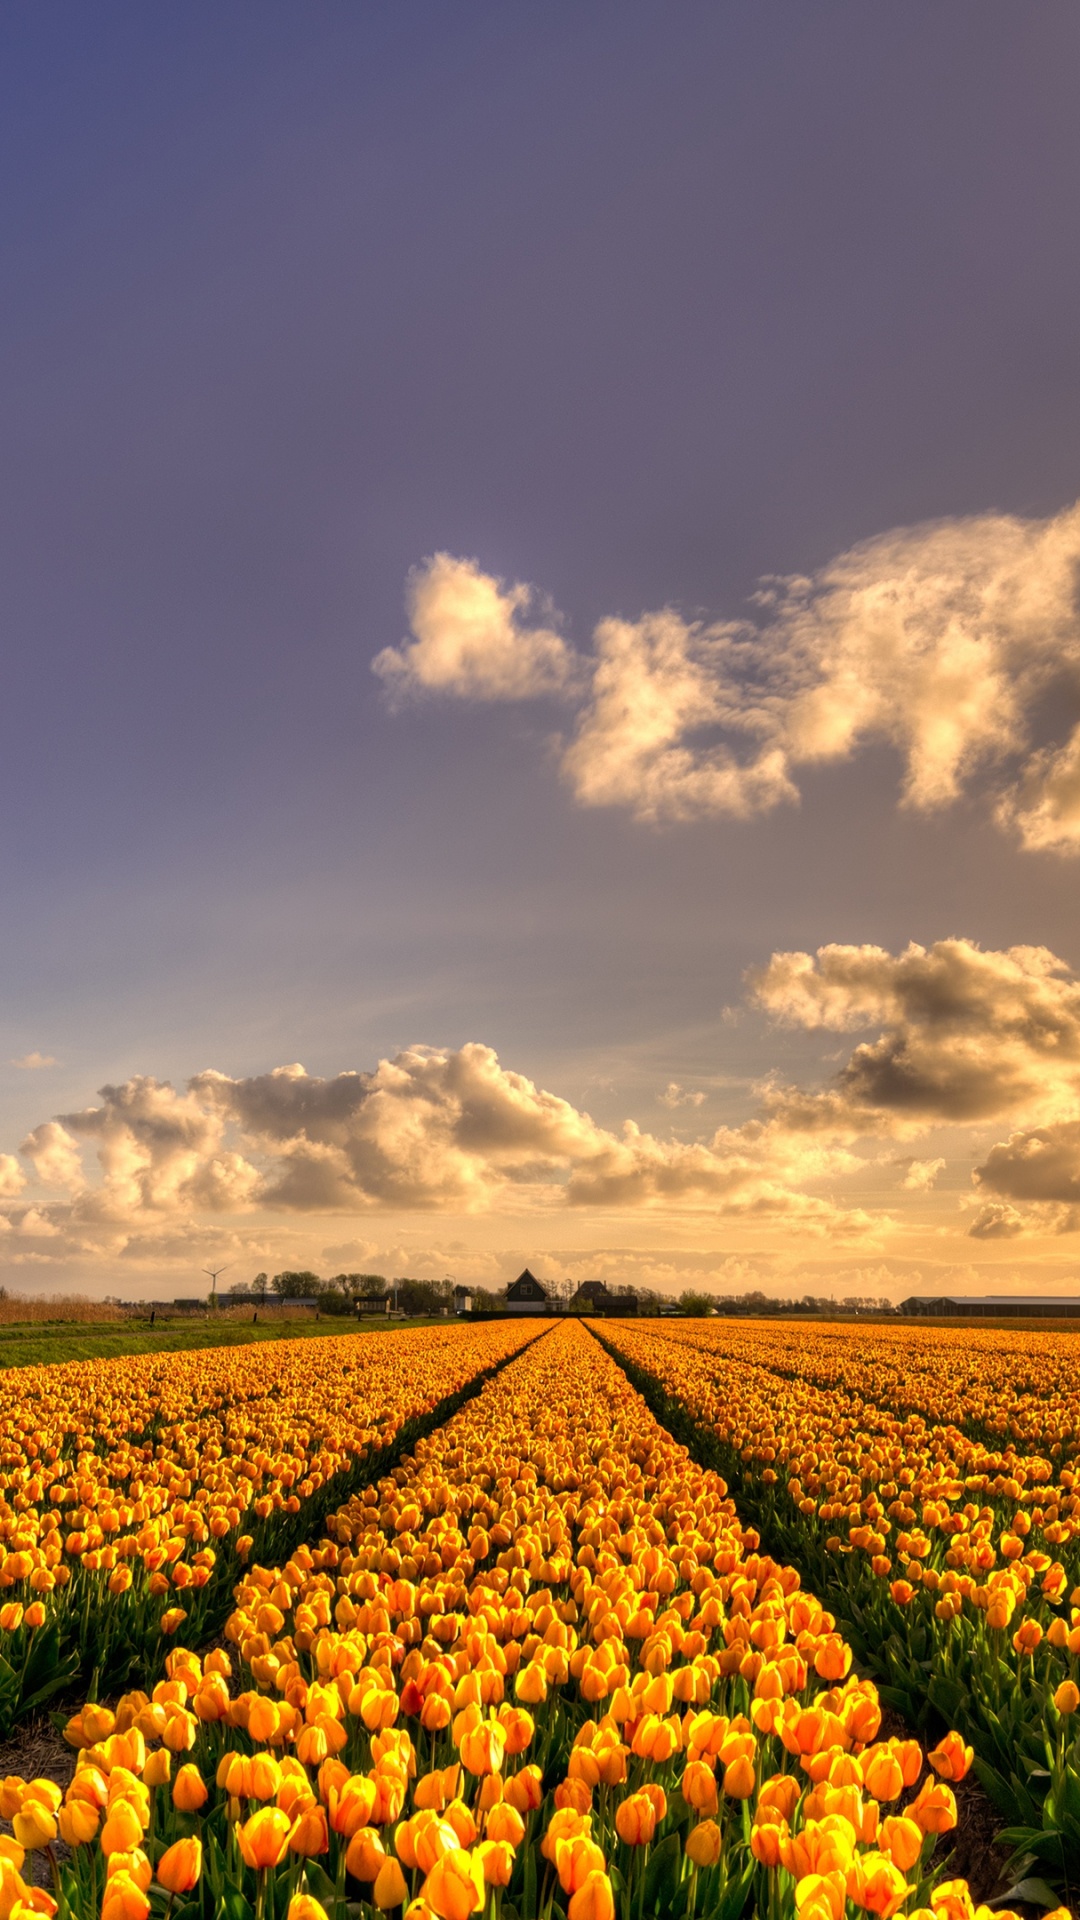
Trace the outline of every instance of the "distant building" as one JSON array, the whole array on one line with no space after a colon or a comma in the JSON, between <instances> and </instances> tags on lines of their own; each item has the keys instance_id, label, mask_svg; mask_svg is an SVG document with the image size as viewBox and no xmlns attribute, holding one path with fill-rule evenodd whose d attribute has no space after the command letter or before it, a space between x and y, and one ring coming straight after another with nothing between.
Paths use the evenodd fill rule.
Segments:
<instances>
[{"instance_id":1,"label":"distant building","mask_svg":"<svg viewBox=\"0 0 1080 1920\"><path fill-rule=\"evenodd\" d=\"M356 1312L358 1317L366 1317L374 1315L385 1315L390 1311L391 1294L387 1291L385 1292L358 1296L356 1303Z\"/></svg>"},{"instance_id":2,"label":"distant building","mask_svg":"<svg viewBox=\"0 0 1080 1920\"><path fill-rule=\"evenodd\" d=\"M571 1297L570 1306L573 1311L588 1311L607 1299L608 1291L605 1281L587 1281L581 1283Z\"/></svg>"},{"instance_id":3,"label":"distant building","mask_svg":"<svg viewBox=\"0 0 1080 1920\"><path fill-rule=\"evenodd\" d=\"M549 1297L546 1289L527 1269L506 1289L506 1306L517 1313L546 1313L549 1308Z\"/></svg>"},{"instance_id":4,"label":"distant building","mask_svg":"<svg viewBox=\"0 0 1080 1920\"><path fill-rule=\"evenodd\" d=\"M590 1281L581 1283L572 1297L569 1310L577 1312L590 1312L621 1317L636 1316L640 1308L636 1295L628 1291L620 1294L612 1293L603 1281Z\"/></svg>"},{"instance_id":5,"label":"distant building","mask_svg":"<svg viewBox=\"0 0 1080 1920\"><path fill-rule=\"evenodd\" d=\"M461 1314L471 1313L473 1309L475 1296L473 1288L458 1283L454 1288L453 1299L454 1310Z\"/></svg>"},{"instance_id":6,"label":"distant building","mask_svg":"<svg viewBox=\"0 0 1080 1920\"><path fill-rule=\"evenodd\" d=\"M900 1312L907 1316L995 1318L1006 1317L1080 1317L1080 1296L1026 1295L1009 1294L976 1296L912 1296L901 1303Z\"/></svg>"}]
</instances>

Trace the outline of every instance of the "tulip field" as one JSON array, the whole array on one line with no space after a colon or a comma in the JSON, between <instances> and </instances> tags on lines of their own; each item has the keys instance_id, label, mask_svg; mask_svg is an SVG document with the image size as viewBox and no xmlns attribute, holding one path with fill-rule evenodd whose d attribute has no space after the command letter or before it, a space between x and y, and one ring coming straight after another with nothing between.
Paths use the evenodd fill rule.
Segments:
<instances>
[{"instance_id":1,"label":"tulip field","mask_svg":"<svg viewBox=\"0 0 1080 1920\"><path fill-rule=\"evenodd\" d=\"M977 1773L1000 1812L1007 1837L1059 1885L1080 1881L1080 1385L1074 1337L1043 1333L850 1327L684 1325L654 1330L624 1326L604 1332L611 1348L696 1451L729 1477L738 1505L836 1613L861 1665L878 1675L883 1695L916 1728L947 1719L973 1744Z\"/></svg>"},{"instance_id":2,"label":"tulip field","mask_svg":"<svg viewBox=\"0 0 1080 1920\"><path fill-rule=\"evenodd\" d=\"M949 1865L958 1784L975 1762L1003 1792L1015 1775L1041 1843L1076 1777L1070 1736L1077 1658L1068 1589L1080 1508L1070 1492L1080 1427L1069 1424L1073 1390L1051 1347L991 1346L985 1368L948 1342L916 1354L870 1337L844 1345L801 1331L789 1350L775 1329L585 1324L572 1320L458 1325L265 1347L28 1370L3 1378L1 1704L12 1725L60 1686L83 1701L64 1721L74 1777L0 1779L0 1920L55 1913L83 1920L373 1920L382 1913L421 1920L853 1920L865 1914L989 1920ZM1070 1844L1059 1819L1058 1854L1040 1864L1066 1883Z\"/></svg>"}]
</instances>

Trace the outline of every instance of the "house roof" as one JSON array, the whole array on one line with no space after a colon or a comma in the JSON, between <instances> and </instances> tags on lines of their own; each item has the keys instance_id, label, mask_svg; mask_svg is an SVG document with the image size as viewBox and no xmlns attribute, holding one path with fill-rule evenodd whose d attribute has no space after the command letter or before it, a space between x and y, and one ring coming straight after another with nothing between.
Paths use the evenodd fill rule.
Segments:
<instances>
[{"instance_id":1,"label":"house roof","mask_svg":"<svg viewBox=\"0 0 1080 1920\"><path fill-rule=\"evenodd\" d=\"M508 1297L512 1297L515 1292L520 1289L527 1293L535 1292L547 1299L547 1289L532 1274L527 1267L511 1285L508 1289Z\"/></svg>"},{"instance_id":2,"label":"house roof","mask_svg":"<svg viewBox=\"0 0 1080 1920\"><path fill-rule=\"evenodd\" d=\"M938 1304L944 1301L952 1302L962 1306L979 1306L994 1307L1023 1305L1036 1307L1065 1306L1080 1307L1080 1295L1046 1295L1009 1293L1011 1294L955 1295L910 1296L905 1305L927 1304Z\"/></svg>"}]
</instances>

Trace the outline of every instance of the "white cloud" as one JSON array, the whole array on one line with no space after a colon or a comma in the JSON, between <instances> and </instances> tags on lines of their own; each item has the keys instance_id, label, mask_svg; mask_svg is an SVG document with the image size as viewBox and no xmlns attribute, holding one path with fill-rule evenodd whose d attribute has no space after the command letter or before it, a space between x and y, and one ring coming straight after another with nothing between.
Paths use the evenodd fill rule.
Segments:
<instances>
[{"instance_id":1,"label":"white cloud","mask_svg":"<svg viewBox=\"0 0 1080 1920\"><path fill-rule=\"evenodd\" d=\"M765 1109L788 1125L856 1133L922 1131L931 1121L967 1125L1038 1110L1041 1115L1071 1111L1080 1096L1080 984L1065 964L1046 948L1024 947L985 951L968 940L950 939L926 948L914 943L895 957L877 946L825 946L815 953L778 953L748 976L750 999L783 1025L840 1031L881 1024L880 1036L855 1048L830 1088L818 1095L780 1087L766 1094Z\"/></svg>"},{"instance_id":2,"label":"white cloud","mask_svg":"<svg viewBox=\"0 0 1080 1920\"><path fill-rule=\"evenodd\" d=\"M1030 1229L1030 1221L1025 1215L1009 1205L993 1201L981 1208L975 1217L969 1229L970 1237L986 1240L1013 1239L1023 1234Z\"/></svg>"},{"instance_id":3,"label":"white cloud","mask_svg":"<svg viewBox=\"0 0 1080 1920\"><path fill-rule=\"evenodd\" d=\"M15 1156L6 1153L0 1155L0 1200L13 1199L21 1193L26 1184L26 1177L23 1170Z\"/></svg>"},{"instance_id":4,"label":"white cloud","mask_svg":"<svg viewBox=\"0 0 1080 1920\"><path fill-rule=\"evenodd\" d=\"M19 1150L30 1162L38 1180L47 1185L60 1187L70 1191L82 1190L86 1183L78 1141L58 1121L48 1121L38 1126L22 1142Z\"/></svg>"},{"instance_id":5,"label":"white cloud","mask_svg":"<svg viewBox=\"0 0 1080 1920\"><path fill-rule=\"evenodd\" d=\"M676 1109L684 1106L701 1107L707 1098L706 1092L699 1090L691 1091L684 1088L677 1082L671 1081L663 1092L657 1096L659 1103L670 1109Z\"/></svg>"},{"instance_id":6,"label":"white cloud","mask_svg":"<svg viewBox=\"0 0 1080 1920\"><path fill-rule=\"evenodd\" d=\"M531 619L537 596L523 584L508 585L481 570L476 562L438 553L410 573L406 598L412 638L398 649L387 647L372 664L393 696L429 691L485 700L512 700L560 691L572 676L573 654L555 628Z\"/></svg>"},{"instance_id":7,"label":"white cloud","mask_svg":"<svg viewBox=\"0 0 1080 1920\"><path fill-rule=\"evenodd\" d=\"M1012 1200L1080 1203L1080 1119L1074 1119L1019 1131L991 1148L983 1164L976 1169L976 1179L980 1186Z\"/></svg>"},{"instance_id":8,"label":"white cloud","mask_svg":"<svg viewBox=\"0 0 1080 1920\"><path fill-rule=\"evenodd\" d=\"M46 1069L57 1065L57 1060L52 1056L34 1050L21 1057L13 1058L10 1063L14 1068L30 1071Z\"/></svg>"},{"instance_id":9,"label":"white cloud","mask_svg":"<svg viewBox=\"0 0 1080 1920\"><path fill-rule=\"evenodd\" d=\"M907 1190L921 1192L929 1191L934 1188L938 1175L944 1170L946 1163L945 1158L938 1158L925 1160L913 1159L907 1162L902 1185Z\"/></svg>"},{"instance_id":10,"label":"white cloud","mask_svg":"<svg viewBox=\"0 0 1080 1920\"><path fill-rule=\"evenodd\" d=\"M843 552L812 577L773 578L756 597L755 620L688 621L672 608L598 623L592 656L577 662L553 628L521 624L532 590L503 586L473 563L438 554L409 583L414 643L379 655L374 668L389 684L492 700L576 688L577 728L562 750L562 770L580 804L626 806L640 818L746 817L798 798L797 770L845 760L873 742L892 745L902 759L902 804L928 812L950 804L979 779L989 787L996 818L1030 849L1080 852L1080 732L1033 750L1031 732L1036 709L1048 691L1067 689L1074 704L1080 678L1080 505L1043 520L991 513L895 530Z\"/></svg>"},{"instance_id":11,"label":"white cloud","mask_svg":"<svg viewBox=\"0 0 1080 1920\"><path fill-rule=\"evenodd\" d=\"M642 819L690 819L707 813L745 818L799 796L787 773L783 751L772 741L744 763L723 743L705 747L693 740L704 728L743 727L750 719L735 670L741 647L736 630L690 626L670 609L631 622L608 618L597 627L591 694L582 707L574 739L563 750L561 767L581 805L624 805Z\"/></svg>"},{"instance_id":12,"label":"white cloud","mask_svg":"<svg viewBox=\"0 0 1080 1920\"><path fill-rule=\"evenodd\" d=\"M725 1218L796 1219L810 1231L862 1234L871 1222L809 1188L849 1175L860 1165L844 1148L758 1120L693 1143L657 1138L628 1121L618 1133L599 1126L590 1115L502 1065L492 1049L474 1042L455 1050L412 1047L366 1073L346 1072L324 1080L295 1065L239 1080L211 1070L196 1075L182 1092L145 1075L102 1090L101 1104L42 1123L20 1148L41 1182L67 1189L64 1201L42 1201L13 1221L46 1221L77 1247L148 1245L209 1217L266 1211L283 1215L370 1214L379 1211L471 1214L550 1211L551 1207L642 1209L699 1208ZM95 1148L100 1178L88 1180L82 1142ZM12 1158L10 1197L20 1190L21 1170Z\"/></svg>"},{"instance_id":13,"label":"white cloud","mask_svg":"<svg viewBox=\"0 0 1080 1920\"><path fill-rule=\"evenodd\" d=\"M1041 751L1030 756L1014 789L1003 796L997 814L1003 825L1015 827L1026 849L1074 854L1080 849L1080 727L1076 727L1063 746Z\"/></svg>"}]
</instances>

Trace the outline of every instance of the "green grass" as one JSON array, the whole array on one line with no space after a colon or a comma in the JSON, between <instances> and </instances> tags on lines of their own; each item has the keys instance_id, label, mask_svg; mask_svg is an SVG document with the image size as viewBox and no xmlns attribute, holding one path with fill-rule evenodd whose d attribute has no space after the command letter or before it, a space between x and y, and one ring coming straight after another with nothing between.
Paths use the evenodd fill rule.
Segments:
<instances>
[{"instance_id":1,"label":"green grass","mask_svg":"<svg viewBox=\"0 0 1080 1920\"><path fill-rule=\"evenodd\" d=\"M232 1321L216 1325L201 1318L192 1322L172 1320L151 1328L145 1319L125 1323L17 1323L0 1327L0 1369L69 1361L235 1346L284 1339L333 1337L360 1331L373 1334L387 1329L383 1320L374 1325L342 1318L315 1319L305 1316L256 1324ZM393 1326L426 1324L421 1321L398 1322Z\"/></svg>"}]
</instances>

